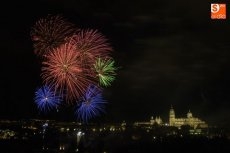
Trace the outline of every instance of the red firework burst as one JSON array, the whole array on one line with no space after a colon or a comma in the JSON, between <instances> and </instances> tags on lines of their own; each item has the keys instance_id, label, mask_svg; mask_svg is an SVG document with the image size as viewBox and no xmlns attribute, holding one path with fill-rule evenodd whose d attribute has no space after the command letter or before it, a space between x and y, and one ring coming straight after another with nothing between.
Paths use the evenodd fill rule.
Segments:
<instances>
[{"instance_id":1,"label":"red firework burst","mask_svg":"<svg viewBox=\"0 0 230 153\"><path fill-rule=\"evenodd\" d=\"M97 58L108 58L112 49L106 38L100 33L96 30L81 30L80 32L72 37L72 41L71 42L76 45L77 49L80 53L80 57L83 62L91 65L94 64Z\"/></svg>"},{"instance_id":2,"label":"red firework burst","mask_svg":"<svg viewBox=\"0 0 230 153\"><path fill-rule=\"evenodd\" d=\"M55 49L47 54L46 59L42 64L43 64L42 73L42 77L45 82L46 83L53 84L56 90L62 93L66 96L66 100L68 101L72 101L77 99L81 96L83 95L89 84L94 83L93 78L92 80L90 76L92 76L90 71L83 66L80 60L79 61L80 56L79 52L76 51L76 46L69 43L66 43Z\"/></svg>"},{"instance_id":3,"label":"red firework burst","mask_svg":"<svg viewBox=\"0 0 230 153\"><path fill-rule=\"evenodd\" d=\"M37 21L31 30L31 38L33 42L34 51L38 56L42 56L46 54L50 51L57 47L66 42L66 39L70 37L78 31L74 24L71 23L66 21L62 16L58 15L55 16L49 15L48 16Z\"/></svg>"}]
</instances>

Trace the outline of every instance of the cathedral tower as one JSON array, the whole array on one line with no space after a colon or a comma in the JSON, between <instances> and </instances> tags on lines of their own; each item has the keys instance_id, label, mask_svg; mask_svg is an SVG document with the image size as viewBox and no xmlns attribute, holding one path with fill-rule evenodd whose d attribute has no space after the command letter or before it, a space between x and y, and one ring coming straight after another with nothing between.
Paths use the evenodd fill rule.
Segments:
<instances>
[{"instance_id":1,"label":"cathedral tower","mask_svg":"<svg viewBox=\"0 0 230 153\"><path fill-rule=\"evenodd\" d=\"M175 113L173 108L171 105L171 108L169 112L169 124L170 126L174 126L175 120Z\"/></svg>"},{"instance_id":2,"label":"cathedral tower","mask_svg":"<svg viewBox=\"0 0 230 153\"><path fill-rule=\"evenodd\" d=\"M192 114L189 109L189 112L187 114L187 118L193 118Z\"/></svg>"}]
</instances>

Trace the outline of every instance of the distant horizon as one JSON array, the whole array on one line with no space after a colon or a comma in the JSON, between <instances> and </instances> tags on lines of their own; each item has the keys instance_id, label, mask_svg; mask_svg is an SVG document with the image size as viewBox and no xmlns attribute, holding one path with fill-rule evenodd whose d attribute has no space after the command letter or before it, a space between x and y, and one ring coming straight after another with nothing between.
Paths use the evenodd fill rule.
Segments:
<instances>
[{"instance_id":1,"label":"distant horizon","mask_svg":"<svg viewBox=\"0 0 230 153\"><path fill-rule=\"evenodd\" d=\"M163 123L169 123L169 119L168 115L170 114L167 114L167 117L163 117L160 115L153 115L146 118L142 120L128 120L112 121L100 119L100 117L92 119L88 124L108 124L112 123L119 124L125 121L128 124L132 124L136 122L149 122L152 116L154 120L156 117L160 117L162 119ZM36 117L32 118L28 117L21 117L17 118L13 117L9 118L5 117L0 117L0 121L14 121L31 120L35 120L48 121L63 122L67 122L82 123L81 121L74 119L67 119L59 118L41 117ZM190 111L193 115L193 117L201 119L201 120L206 122L209 125L207 126L213 127L217 126L218 127L229 127L230 129L230 125L221 123L219 123L219 125L217 120L214 124L212 124L205 120L193 114L193 113L190 109ZM183 115L176 115L176 118L186 118L187 116L187 112ZM173 108L175 111L174 107ZM167 120L164 119L166 118Z\"/></svg>"}]
</instances>

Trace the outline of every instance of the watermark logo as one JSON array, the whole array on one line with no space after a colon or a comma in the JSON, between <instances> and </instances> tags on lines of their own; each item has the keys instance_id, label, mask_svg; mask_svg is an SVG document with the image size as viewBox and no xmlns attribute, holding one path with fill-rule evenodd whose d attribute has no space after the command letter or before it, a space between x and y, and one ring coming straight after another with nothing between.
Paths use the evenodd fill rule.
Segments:
<instances>
[{"instance_id":1,"label":"watermark logo","mask_svg":"<svg viewBox=\"0 0 230 153\"><path fill-rule=\"evenodd\" d=\"M221 4L213 3L215 4L211 4L211 19L226 19L226 4Z\"/></svg>"}]
</instances>

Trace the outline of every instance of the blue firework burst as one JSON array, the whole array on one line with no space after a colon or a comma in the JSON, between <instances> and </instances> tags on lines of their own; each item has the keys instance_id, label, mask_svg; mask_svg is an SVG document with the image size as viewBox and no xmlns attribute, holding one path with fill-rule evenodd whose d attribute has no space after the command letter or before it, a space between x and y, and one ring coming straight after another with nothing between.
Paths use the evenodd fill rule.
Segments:
<instances>
[{"instance_id":1,"label":"blue firework burst","mask_svg":"<svg viewBox=\"0 0 230 153\"><path fill-rule=\"evenodd\" d=\"M45 85L35 91L35 99L34 99L36 104L37 104L38 109L43 112L46 112L51 110L52 109L57 108L58 104L59 105L61 101L61 96L58 95L53 92L52 88L50 86L46 85Z\"/></svg>"},{"instance_id":2,"label":"blue firework burst","mask_svg":"<svg viewBox=\"0 0 230 153\"><path fill-rule=\"evenodd\" d=\"M87 89L87 90L84 96L81 98L80 103L75 112L76 116L77 114L78 119L86 123L92 118L96 116L99 116L103 111L104 113L104 104L107 102L103 99L101 90L96 86L92 85L90 85Z\"/></svg>"}]
</instances>

